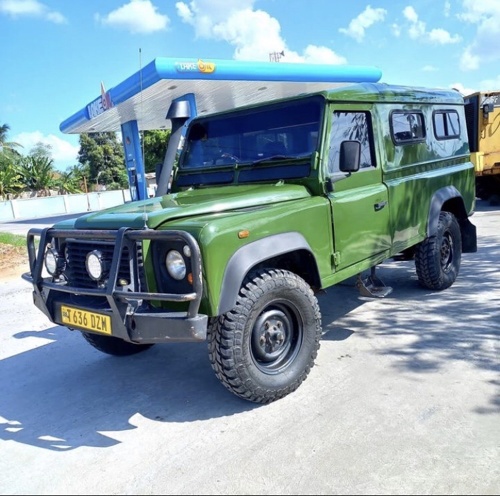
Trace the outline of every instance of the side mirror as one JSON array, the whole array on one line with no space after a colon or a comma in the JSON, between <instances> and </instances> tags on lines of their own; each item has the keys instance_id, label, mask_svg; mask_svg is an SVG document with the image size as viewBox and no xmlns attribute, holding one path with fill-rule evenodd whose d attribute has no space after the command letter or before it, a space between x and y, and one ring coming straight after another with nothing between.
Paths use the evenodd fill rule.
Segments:
<instances>
[{"instance_id":1,"label":"side mirror","mask_svg":"<svg viewBox=\"0 0 500 496\"><path fill-rule=\"evenodd\" d=\"M359 141L353 140L346 140L341 143L340 148L339 164L339 168L341 172L350 173L358 171L360 167L361 145Z\"/></svg>"}]
</instances>

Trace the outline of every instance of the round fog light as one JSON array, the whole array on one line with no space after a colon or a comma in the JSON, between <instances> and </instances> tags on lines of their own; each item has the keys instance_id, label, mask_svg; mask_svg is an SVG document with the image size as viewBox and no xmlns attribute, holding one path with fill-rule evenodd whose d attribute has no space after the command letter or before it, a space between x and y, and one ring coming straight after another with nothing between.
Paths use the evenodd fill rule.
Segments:
<instances>
[{"instance_id":1,"label":"round fog light","mask_svg":"<svg viewBox=\"0 0 500 496\"><path fill-rule=\"evenodd\" d=\"M86 269L89 275L93 280L97 281L103 276L104 270L104 266L102 253L97 250L87 253L86 259L85 266L86 264Z\"/></svg>"},{"instance_id":2,"label":"round fog light","mask_svg":"<svg viewBox=\"0 0 500 496\"><path fill-rule=\"evenodd\" d=\"M56 275L61 270L64 259L61 258L58 253L54 248L51 248L46 251L44 261L45 267L48 273L52 276Z\"/></svg>"}]
</instances>

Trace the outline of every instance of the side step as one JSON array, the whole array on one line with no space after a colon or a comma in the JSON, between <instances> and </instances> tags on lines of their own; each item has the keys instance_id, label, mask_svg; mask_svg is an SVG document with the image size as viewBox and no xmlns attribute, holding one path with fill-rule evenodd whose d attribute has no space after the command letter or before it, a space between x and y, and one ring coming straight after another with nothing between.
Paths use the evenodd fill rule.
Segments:
<instances>
[{"instance_id":1,"label":"side step","mask_svg":"<svg viewBox=\"0 0 500 496\"><path fill-rule=\"evenodd\" d=\"M375 274L375 267L371 267L371 275L363 279L361 274L358 275L356 283L356 287L359 291L362 296L382 298L388 295L392 292L393 288L385 285Z\"/></svg>"}]
</instances>

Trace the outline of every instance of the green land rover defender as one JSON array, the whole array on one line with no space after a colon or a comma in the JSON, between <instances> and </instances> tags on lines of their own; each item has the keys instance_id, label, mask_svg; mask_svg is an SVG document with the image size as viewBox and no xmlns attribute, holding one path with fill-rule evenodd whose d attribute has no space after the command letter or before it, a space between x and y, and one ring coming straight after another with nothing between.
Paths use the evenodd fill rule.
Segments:
<instances>
[{"instance_id":1,"label":"green land rover defender","mask_svg":"<svg viewBox=\"0 0 500 496\"><path fill-rule=\"evenodd\" d=\"M173 168L178 141L171 139L155 197L88 214L46 229L32 229L27 236L30 270L22 277L33 285L34 303L51 321L81 333L88 343L104 353L123 356L141 352L158 343L208 341L208 356L218 380L233 393L251 402L270 403L296 390L312 369L323 337L320 309L315 295L321 290L355 276L362 294L382 297L389 291L374 274L375 267L386 259L414 260L420 285L438 291L450 287L458 276L462 254L477 250L476 229L469 219L475 208L475 173L470 157L463 99L459 92L363 83L193 118L181 134L182 148Z\"/></svg>"}]
</instances>

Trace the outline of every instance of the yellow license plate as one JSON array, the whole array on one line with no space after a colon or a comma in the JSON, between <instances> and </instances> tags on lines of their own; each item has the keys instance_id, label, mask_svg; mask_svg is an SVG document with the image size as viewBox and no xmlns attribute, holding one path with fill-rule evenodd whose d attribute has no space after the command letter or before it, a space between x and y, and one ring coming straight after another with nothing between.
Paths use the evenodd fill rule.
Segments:
<instances>
[{"instance_id":1,"label":"yellow license plate","mask_svg":"<svg viewBox=\"0 0 500 496\"><path fill-rule=\"evenodd\" d=\"M70 327L77 327L93 331L110 335L112 334L111 325L111 316L87 311L63 305L62 304L61 311L62 323Z\"/></svg>"}]
</instances>

